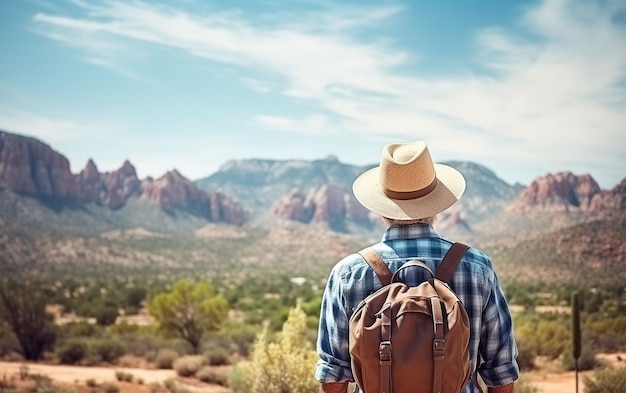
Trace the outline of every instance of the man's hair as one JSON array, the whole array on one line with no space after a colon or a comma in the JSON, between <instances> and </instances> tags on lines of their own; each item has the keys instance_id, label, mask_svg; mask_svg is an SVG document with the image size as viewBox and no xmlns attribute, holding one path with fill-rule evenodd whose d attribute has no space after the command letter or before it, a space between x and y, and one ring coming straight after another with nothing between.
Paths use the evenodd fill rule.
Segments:
<instances>
[{"instance_id":1,"label":"man's hair","mask_svg":"<svg viewBox=\"0 0 626 393\"><path fill-rule=\"evenodd\" d=\"M419 223L424 224L433 225L435 217L433 215L432 217L428 217L419 219L409 220L403 220L393 219L385 217L381 217L388 228L394 225L402 225L417 224Z\"/></svg>"}]
</instances>

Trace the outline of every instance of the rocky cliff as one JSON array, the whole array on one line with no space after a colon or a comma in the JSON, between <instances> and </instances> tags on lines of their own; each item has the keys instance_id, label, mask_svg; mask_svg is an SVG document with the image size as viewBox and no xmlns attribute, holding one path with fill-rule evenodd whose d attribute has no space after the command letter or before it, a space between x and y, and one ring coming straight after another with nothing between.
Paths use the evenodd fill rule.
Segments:
<instances>
[{"instance_id":1,"label":"rocky cliff","mask_svg":"<svg viewBox=\"0 0 626 393\"><path fill-rule=\"evenodd\" d=\"M0 131L0 187L28 195L40 195L48 197L61 197L80 198L79 186L70 170L69 161L64 157L53 150L50 146L32 138L7 133Z\"/></svg>"},{"instance_id":2,"label":"rocky cliff","mask_svg":"<svg viewBox=\"0 0 626 393\"><path fill-rule=\"evenodd\" d=\"M329 184L310 189L306 195L299 188L294 188L277 201L273 206L272 211L277 218L324 226L337 231L347 231L350 226L355 225L360 226L366 229L371 227L370 215L368 211L362 207L354 197L350 190L342 186L334 184Z\"/></svg>"},{"instance_id":3,"label":"rocky cliff","mask_svg":"<svg viewBox=\"0 0 626 393\"><path fill-rule=\"evenodd\" d=\"M132 199L142 199L153 203L166 212L183 210L212 221L226 222L239 225L245 222L247 215L237 201L219 192L208 193L176 171L172 171L155 180L149 178L142 181L137 176L136 169L128 160L118 169L111 172L100 173L95 163L90 159L83 170L77 176L71 173L69 162L65 157L37 139L0 131L0 188L34 197L51 197L57 199L64 199L102 206L115 210L123 208Z\"/></svg>"},{"instance_id":4,"label":"rocky cliff","mask_svg":"<svg viewBox=\"0 0 626 393\"><path fill-rule=\"evenodd\" d=\"M576 175L568 171L564 171L537 178L526 188L520 194L507 208L508 211L517 212L574 212L591 213L609 209L624 209L626 205L626 179L611 190L602 190L590 174Z\"/></svg>"}]
</instances>

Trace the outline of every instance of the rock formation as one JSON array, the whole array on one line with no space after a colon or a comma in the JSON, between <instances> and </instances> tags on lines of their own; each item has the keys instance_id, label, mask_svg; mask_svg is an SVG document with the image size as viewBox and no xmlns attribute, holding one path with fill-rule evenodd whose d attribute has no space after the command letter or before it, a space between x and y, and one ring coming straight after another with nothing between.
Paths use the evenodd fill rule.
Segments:
<instances>
[{"instance_id":1,"label":"rock formation","mask_svg":"<svg viewBox=\"0 0 626 393\"><path fill-rule=\"evenodd\" d=\"M69 162L66 158L54 151L47 145L33 138L24 137L0 131L0 187L9 189L19 193L49 197L62 197L79 198L79 191L74 176L71 172Z\"/></svg>"},{"instance_id":2,"label":"rock formation","mask_svg":"<svg viewBox=\"0 0 626 393\"><path fill-rule=\"evenodd\" d=\"M94 161L90 159L83 170L77 176L71 173L69 162L65 157L37 139L8 133L0 131L0 188L36 197L46 197L69 198L85 203L92 203L112 209L119 209L127 205L130 199L135 198L151 201L165 211L185 210L213 221L227 222L239 225L246 221L248 215L236 201L220 192L207 193L175 170L167 173L156 181L150 178L142 181L138 178L135 168L127 159L119 169L111 172L100 173Z\"/></svg>"}]
</instances>

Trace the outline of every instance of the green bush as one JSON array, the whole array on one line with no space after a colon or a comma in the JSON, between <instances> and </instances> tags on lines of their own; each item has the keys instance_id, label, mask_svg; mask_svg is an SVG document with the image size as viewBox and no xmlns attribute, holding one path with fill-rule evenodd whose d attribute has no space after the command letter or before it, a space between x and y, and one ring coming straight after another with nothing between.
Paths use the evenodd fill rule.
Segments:
<instances>
[{"instance_id":1,"label":"green bush","mask_svg":"<svg viewBox=\"0 0 626 393\"><path fill-rule=\"evenodd\" d=\"M64 364L76 364L80 362L84 359L86 355L88 350L88 346L85 340L79 338L77 339L71 339L65 342L62 346L57 352L58 357L60 362Z\"/></svg>"},{"instance_id":2,"label":"green bush","mask_svg":"<svg viewBox=\"0 0 626 393\"><path fill-rule=\"evenodd\" d=\"M536 351L533 345L529 345L526 340L517 339L518 353L517 362L520 370L525 371L533 369L535 366L535 359L537 355Z\"/></svg>"},{"instance_id":3,"label":"green bush","mask_svg":"<svg viewBox=\"0 0 626 393\"><path fill-rule=\"evenodd\" d=\"M251 393L251 388L250 384L246 378L246 367L239 364L237 364L230 372L228 375L228 385L233 392L242 393Z\"/></svg>"},{"instance_id":4,"label":"green bush","mask_svg":"<svg viewBox=\"0 0 626 393\"><path fill-rule=\"evenodd\" d=\"M115 372L116 378L117 380L121 382L131 382L135 379L134 378L133 374L122 371L117 371Z\"/></svg>"},{"instance_id":5,"label":"green bush","mask_svg":"<svg viewBox=\"0 0 626 393\"><path fill-rule=\"evenodd\" d=\"M201 381L207 383L216 384L224 386L227 386L228 381L227 374L213 369L210 367L206 366L199 369L195 376Z\"/></svg>"},{"instance_id":6,"label":"green bush","mask_svg":"<svg viewBox=\"0 0 626 393\"><path fill-rule=\"evenodd\" d=\"M99 356L102 361L109 363L115 363L120 357L124 355L126 351L124 346L118 341L109 339L102 339L94 342L93 345L93 352Z\"/></svg>"},{"instance_id":7,"label":"green bush","mask_svg":"<svg viewBox=\"0 0 626 393\"><path fill-rule=\"evenodd\" d=\"M199 355L194 355L190 356L184 356L179 358L174 361L173 366L174 369L179 376L186 377L194 376L200 369L204 365L205 361L204 357Z\"/></svg>"},{"instance_id":8,"label":"green bush","mask_svg":"<svg viewBox=\"0 0 626 393\"><path fill-rule=\"evenodd\" d=\"M227 365L230 363L229 358L229 354L227 349L223 348L216 347L209 350L205 352L205 357L209 365L216 366L223 365Z\"/></svg>"},{"instance_id":9,"label":"green bush","mask_svg":"<svg viewBox=\"0 0 626 393\"><path fill-rule=\"evenodd\" d=\"M311 343L307 338L306 315L298 306L290 311L277 342L269 342L267 329L264 330L255 343L250 361L238 363L234 371L236 377L231 377L232 383L231 388L238 392L261 393L272 391L287 393L317 393L319 386L311 371L315 368L317 356Z\"/></svg>"},{"instance_id":10,"label":"green bush","mask_svg":"<svg viewBox=\"0 0 626 393\"><path fill-rule=\"evenodd\" d=\"M116 383L112 382L105 382L101 384L100 388L102 392L107 393L118 393L120 389L119 390L119 386Z\"/></svg>"},{"instance_id":11,"label":"green bush","mask_svg":"<svg viewBox=\"0 0 626 393\"><path fill-rule=\"evenodd\" d=\"M578 360L578 370L592 370L598 366L596 359L596 352L591 349L589 345L582 345L581 352L580 356ZM573 355L572 344L570 344L566 349L563 354L561 361L562 367L566 370L570 371L576 369L576 363Z\"/></svg>"},{"instance_id":12,"label":"green bush","mask_svg":"<svg viewBox=\"0 0 626 393\"><path fill-rule=\"evenodd\" d=\"M166 348L164 349L160 349L157 354L155 359L155 363L158 369L173 369L173 364L179 357L178 352L172 349Z\"/></svg>"},{"instance_id":13,"label":"green bush","mask_svg":"<svg viewBox=\"0 0 626 393\"><path fill-rule=\"evenodd\" d=\"M585 393L623 393L626 386L626 368L620 367L621 368L607 369L601 369L594 372L593 378L585 377L583 381L585 386Z\"/></svg>"}]
</instances>

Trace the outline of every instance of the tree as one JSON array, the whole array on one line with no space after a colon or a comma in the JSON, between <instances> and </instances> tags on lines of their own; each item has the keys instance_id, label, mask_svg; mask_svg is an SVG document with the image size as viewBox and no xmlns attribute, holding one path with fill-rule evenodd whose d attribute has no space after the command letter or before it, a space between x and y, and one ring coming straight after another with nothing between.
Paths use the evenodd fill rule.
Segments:
<instances>
[{"instance_id":1,"label":"tree","mask_svg":"<svg viewBox=\"0 0 626 393\"><path fill-rule=\"evenodd\" d=\"M46 312L46 299L39 285L21 279L19 283L13 280L5 280L0 283L0 315L14 334L20 345L22 354L26 360L36 361L41 358L45 350L51 347L55 340L53 317Z\"/></svg>"},{"instance_id":2,"label":"tree","mask_svg":"<svg viewBox=\"0 0 626 393\"><path fill-rule=\"evenodd\" d=\"M192 348L193 353L198 353L203 335L208 331L217 330L228 314L228 305L224 297L216 293L211 285L203 282L194 284L186 280L179 280L174 284L171 292L157 294L148 306L148 311L157 321L161 329L168 333L178 336L188 342Z\"/></svg>"}]
</instances>

